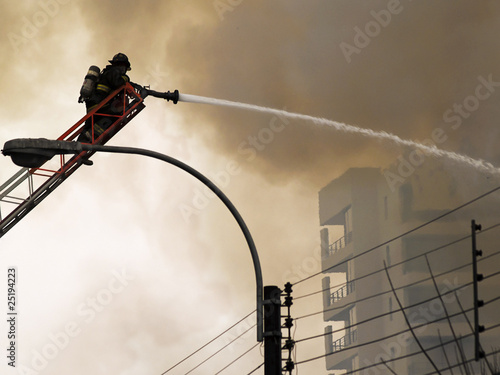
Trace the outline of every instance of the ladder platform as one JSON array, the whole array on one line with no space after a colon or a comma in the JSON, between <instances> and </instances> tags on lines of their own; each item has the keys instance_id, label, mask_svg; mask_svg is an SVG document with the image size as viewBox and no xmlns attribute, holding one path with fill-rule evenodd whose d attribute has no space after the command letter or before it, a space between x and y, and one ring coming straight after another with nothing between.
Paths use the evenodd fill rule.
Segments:
<instances>
[{"instance_id":1,"label":"ladder platform","mask_svg":"<svg viewBox=\"0 0 500 375\"><path fill-rule=\"evenodd\" d=\"M0 186L0 238L9 230L82 165L89 165L93 163L89 159L94 153L89 151L85 151L77 155L59 155L57 162L52 160L37 168L22 168ZM126 84L113 92L102 102L61 135L57 140L72 141L77 141L83 131L87 131L86 124L90 124L90 130L91 138L89 143L104 145L143 109L145 108L144 101L140 94L130 83ZM100 135L96 130L97 124L105 118L109 118L110 125ZM110 105L113 109L113 113L99 111L103 108Z\"/></svg>"}]
</instances>

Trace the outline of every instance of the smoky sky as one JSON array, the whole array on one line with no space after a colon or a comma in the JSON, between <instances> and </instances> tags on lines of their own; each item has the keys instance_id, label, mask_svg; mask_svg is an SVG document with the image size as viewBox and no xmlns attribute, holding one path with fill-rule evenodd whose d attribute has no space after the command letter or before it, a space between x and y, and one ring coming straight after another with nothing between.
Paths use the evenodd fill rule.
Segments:
<instances>
[{"instance_id":1,"label":"smoky sky","mask_svg":"<svg viewBox=\"0 0 500 375\"><path fill-rule=\"evenodd\" d=\"M172 35L165 44L165 64L172 68L180 91L255 104L323 117L378 130L386 130L407 139L430 139L434 128L443 128L448 140L438 146L495 162L499 158L494 142L497 132L494 120L498 115L497 87L487 88L493 91L487 99L473 100L481 78L500 81L498 66L498 4L494 2L473 3L469 1L447 2L372 1L366 2L316 2L283 4L258 1L243 3L214 20L214 8L203 9L213 16L208 27L194 25ZM402 150L389 145L348 135L316 129L314 125L291 123L281 133L276 133L272 143L257 153L257 161L249 166L275 179L295 177L322 183L333 175L325 175L325 170L340 171L345 165L382 164L393 160ZM262 128L269 127L270 118L246 113L209 108L203 109L203 118L195 117L187 124L194 133L201 134L208 144L229 155L238 155L238 146L252 135L258 135ZM341 46L347 44L357 51L348 56ZM461 119L452 121L449 110ZM175 6L171 15L175 18Z\"/></svg>"},{"instance_id":2,"label":"smoky sky","mask_svg":"<svg viewBox=\"0 0 500 375\"><path fill-rule=\"evenodd\" d=\"M498 129L500 90L500 5L497 1L443 0L310 1L218 0L115 1L51 0L36 2L10 2L2 5L0 29L1 137L58 136L84 114L84 108L76 102L83 77L91 64L103 68L116 52L127 53L132 65L131 80L159 91L178 89L182 93L223 99L281 109L391 133L412 140L432 139L435 129L442 129L439 147L500 165ZM133 347L139 343L151 349L152 362L159 355L157 345L176 359L208 338L199 333L219 316L221 303L232 324L242 298L254 298L247 289L251 275L248 254L240 257L241 236L224 209L212 204L187 225L179 214L177 198L190 205L195 194L184 180L166 181L144 174L116 186L124 171L158 173L156 166L145 167L138 160L116 166L100 156L103 167L79 172L57 197L66 196L57 212L86 230L87 220L79 217L87 205L93 208L90 220L108 220L91 233L107 240L91 249L80 249L89 274L73 280L92 296L107 280L107 275L93 280L94 263L108 252L121 255L125 251L108 236L126 231L133 240L123 242L132 270L135 263L146 265L130 289L138 293L125 296L110 308L120 319L103 315L73 351L85 350L106 326L112 326L109 341L122 341L122 332L138 335L132 348L115 347L113 362L125 352L135 359L144 357L144 351ZM388 167L409 151L393 144L334 131L317 125L234 109L187 103L158 103L148 97L145 111L117 136L122 144L142 145L149 130L161 140L163 110L178 116L181 139L163 141L176 156L190 156L195 162L198 144L211 151L210 161L224 159L209 172L219 172L227 160L236 162L242 171L228 187L252 230L263 259L264 275L273 282L310 257L318 242L317 191L351 167ZM187 337L182 305L197 313L199 294L207 307L206 317L196 320L197 334ZM46 223L56 201L49 198L20 225L36 225L31 217ZM166 275L150 271L148 260L135 261L138 253L170 266ZM191 294L182 288L201 279L206 293ZM76 188L94 198L91 205L70 196ZM444 169L467 182L467 170L445 165ZM163 311L171 319L165 335L158 333ZM54 250L53 258L78 269L71 257L63 257ZM72 233L71 241L81 247L81 235ZM163 371L172 361L168 358L154 369ZM162 284L170 274L178 278L170 285ZM98 199L93 187L99 185L104 197ZM321 320L311 332L323 332ZM261 198L254 198L258 189L266 189ZM129 216L141 219L140 225L130 221ZM320 281L314 281L312 291L320 288ZM128 326L145 328L131 333ZM109 229L110 221L121 225ZM74 292L77 303L84 298ZM146 221L148 232L140 232ZM151 200L162 202L148 207ZM146 322L146 311L153 316Z\"/></svg>"},{"instance_id":3,"label":"smoky sky","mask_svg":"<svg viewBox=\"0 0 500 375\"><path fill-rule=\"evenodd\" d=\"M433 129L442 128L446 133L446 141L439 147L495 162L500 158L493 141L497 135L498 98L496 85L487 99L466 99L475 96L480 77L500 82L498 32L500 27L498 2L447 1L419 2L393 0L357 2L333 1L287 2L244 1L237 3L164 1L101 3L96 8L78 1L61 4L57 17L79 17L87 33L85 46L89 64L97 59L102 66L114 53L121 51L128 54L132 63L131 79L142 84L156 83L149 73L153 67L161 74L169 72L158 89L238 101L313 115L377 130L393 132L401 137L420 140L431 138ZM321 185L350 166L384 166L394 161L403 150L392 145L317 128L311 124L292 122L272 134L262 128L269 128L273 117L234 110L180 104L175 110L185 116L188 131L219 152L243 162L252 158L247 168L263 174L275 182L298 178ZM43 36L56 30L58 26L49 22L32 39L39 48L12 62L7 58L2 59L3 80L9 85L11 73L25 66L29 59L38 58L42 64L57 47L57 39L45 40ZM35 90L33 83L44 74L57 79L56 69L25 73L26 82L12 82L10 90L22 89ZM3 26L4 30L30 32L21 17L23 8L7 7L5 15L14 20L13 26ZM248 143L248 136L255 136L257 144ZM8 91L4 89L2 98L9 102Z\"/></svg>"}]
</instances>

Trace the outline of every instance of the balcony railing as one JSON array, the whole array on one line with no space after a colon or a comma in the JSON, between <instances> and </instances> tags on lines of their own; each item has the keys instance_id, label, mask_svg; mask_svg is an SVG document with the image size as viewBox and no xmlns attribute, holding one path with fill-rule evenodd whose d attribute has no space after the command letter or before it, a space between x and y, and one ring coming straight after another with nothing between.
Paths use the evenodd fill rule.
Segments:
<instances>
[{"instance_id":1,"label":"balcony railing","mask_svg":"<svg viewBox=\"0 0 500 375\"><path fill-rule=\"evenodd\" d=\"M329 246L329 255L331 255L346 247L348 243L352 242L352 232L349 232L344 236L340 238L331 244Z\"/></svg>"},{"instance_id":2,"label":"balcony railing","mask_svg":"<svg viewBox=\"0 0 500 375\"><path fill-rule=\"evenodd\" d=\"M343 286L335 291L331 294L331 302L332 304L347 296L353 292L355 291L355 285L354 281L349 281L351 282L348 282Z\"/></svg>"},{"instance_id":3,"label":"balcony railing","mask_svg":"<svg viewBox=\"0 0 500 375\"><path fill-rule=\"evenodd\" d=\"M347 334L343 337L333 342L332 343L332 352L340 351L341 350L351 345L356 342L357 342L357 330L352 330Z\"/></svg>"}]
</instances>

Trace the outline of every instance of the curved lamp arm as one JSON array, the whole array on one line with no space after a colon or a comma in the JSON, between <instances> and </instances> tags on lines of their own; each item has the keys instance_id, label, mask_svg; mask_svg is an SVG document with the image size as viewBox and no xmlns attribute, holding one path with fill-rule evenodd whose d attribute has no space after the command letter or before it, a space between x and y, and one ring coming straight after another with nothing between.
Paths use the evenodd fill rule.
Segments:
<instances>
[{"instance_id":1,"label":"curved lamp arm","mask_svg":"<svg viewBox=\"0 0 500 375\"><path fill-rule=\"evenodd\" d=\"M95 145L75 142L52 140L47 139L17 139L6 142L2 153L7 156L11 156L14 162L19 165L20 161L31 165L22 165L20 166L35 167L34 163L43 162L58 154L69 154L74 153L78 154L85 151L130 154L141 155L158 159L178 167L195 177L217 195L229 210L237 222L244 235L252 256L256 279L257 341L262 342L264 329L263 318L263 284L261 267L256 247L248 228L236 208L223 192L211 181L201 173L188 165L170 156L146 149L130 147Z\"/></svg>"}]
</instances>

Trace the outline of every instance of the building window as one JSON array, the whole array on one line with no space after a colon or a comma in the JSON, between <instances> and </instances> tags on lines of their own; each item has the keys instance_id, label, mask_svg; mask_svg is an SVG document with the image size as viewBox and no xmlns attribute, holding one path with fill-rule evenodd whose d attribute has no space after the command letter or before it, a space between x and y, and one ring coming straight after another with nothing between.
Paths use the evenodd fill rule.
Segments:
<instances>
[{"instance_id":1,"label":"building window","mask_svg":"<svg viewBox=\"0 0 500 375\"><path fill-rule=\"evenodd\" d=\"M386 258L387 266L391 266L391 262L390 247L388 244L386 247Z\"/></svg>"}]
</instances>

